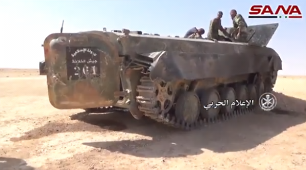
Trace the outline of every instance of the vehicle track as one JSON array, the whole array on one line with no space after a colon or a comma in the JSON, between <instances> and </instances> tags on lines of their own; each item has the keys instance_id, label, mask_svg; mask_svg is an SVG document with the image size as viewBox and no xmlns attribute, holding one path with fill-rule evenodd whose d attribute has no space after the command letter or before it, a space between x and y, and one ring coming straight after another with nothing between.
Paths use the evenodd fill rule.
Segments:
<instances>
[{"instance_id":1,"label":"vehicle track","mask_svg":"<svg viewBox=\"0 0 306 170\"><path fill-rule=\"evenodd\" d=\"M140 80L140 84L138 85L136 90L138 93L137 99L138 105L138 109L143 112L145 116L157 122L164 124L164 125L184 130L190 130L204 126L207 126L211 124L228 120L235 117L243 115L252 113L253 110L259 106L254 105L247 108L241 107L236 107L236 109L231 112L225 112L222 108L220 112L217 116L210 118L205 118L200 115L197 120L193 123L189 123L182 119L180 119L172 113L176 110L172 109L168 112L163 112L157 107L158 100L156 94L157 89L155 83L148 78L150 77L144 76ZM86 109L86 111L91 113L100 112L107 112L122 111L126 112L129 110L113 106L109 106L107 107ZM265 92L269 92L272 91L273 86L266 82L266 87ZM238 85L239 83L235 83Z\"/></svg>"},{"instance_id":2,"label":"vehicle track","mask_svg":"<svg viewBox=\"0 0 306 170\"><path fill-rule=\"evenodd\" d=\"M171 114L174 112L161 112L158 108L154 107L157 103L157 98L155 97L155 93L156 89L154 83L147 77L142 77L140 85L138 85L137 90L139 94L137 97L137 101L139 105L139 110L143 112L146 116L160 123L162 123L168 126L185 130L189 130L197 128L201 126L205 126L218 122L220 122L231 119L231 118L250 113L254 108L255 107L244 108L240 108L230 112L219 113L217 117L211 118L204 118L201 116L197 117L199 118L194 123L190 124L183 120L175 116L175 114Z\"/></svg>"}]
</instances>

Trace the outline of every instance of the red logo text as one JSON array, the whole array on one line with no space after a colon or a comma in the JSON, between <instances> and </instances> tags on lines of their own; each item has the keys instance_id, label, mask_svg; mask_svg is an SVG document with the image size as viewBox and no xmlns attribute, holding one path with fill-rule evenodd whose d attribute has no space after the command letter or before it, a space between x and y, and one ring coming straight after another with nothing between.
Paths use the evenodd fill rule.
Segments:
<instances>
[{"instance_id":1,"label":"red logo text","mask_svg":"<svg viewBox=\"0 0 306 170\"><path fill-rule=\"evenodd\" d=\"M284 17L285 18L302 18L302 14L301 11L297 5L290 5L288 6L280 5L275 9L271 8L270 5L254 5L250 8L249 17L250 18L280 18Z\"/></svg>"}]
</instances>

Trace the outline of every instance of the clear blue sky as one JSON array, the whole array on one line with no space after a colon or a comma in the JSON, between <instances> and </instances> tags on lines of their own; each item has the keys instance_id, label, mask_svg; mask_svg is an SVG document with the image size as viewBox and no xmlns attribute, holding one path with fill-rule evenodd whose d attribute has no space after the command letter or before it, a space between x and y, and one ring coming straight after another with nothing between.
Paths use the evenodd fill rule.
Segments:
<instances>
[{"instance_id":1,"label":"clear blue sky","mask_svg":"<svg viewBox=\"0 0 306 170\"><path fill-rule=\"evenodd\" d=\"M0 68L38 68L38 62L44 60L43 55L43 50L41 46L46 36L51 33L59 32L61 23L64 18L65 21L64 32L74 32L92 30L102 30L104 26L109 30L127 28L131 30L139 30L150 33L158 33L162 35L178 35L182 36L186 31L192 27L204 27L207 31L210 20L216 16L217 11L221 10L224 14L222 21L224 27L229 27L232 23L229 16L229 11L234 8L245 17L249 25L279 22L280 25L274 36L268 45L276 50L282 58L284 71L280 74L293 75L306 75L306 0L249 0L245 1L221 0L208 1L202 0L99 0L0 0L0 19L1 23L0 40L1 55ZM304 15L304 19L248 19L247 17L250 7L256 4L268 4L274 7L280 4L285 5L294 4L298 4Z\"/></svg>"}]
</instances>

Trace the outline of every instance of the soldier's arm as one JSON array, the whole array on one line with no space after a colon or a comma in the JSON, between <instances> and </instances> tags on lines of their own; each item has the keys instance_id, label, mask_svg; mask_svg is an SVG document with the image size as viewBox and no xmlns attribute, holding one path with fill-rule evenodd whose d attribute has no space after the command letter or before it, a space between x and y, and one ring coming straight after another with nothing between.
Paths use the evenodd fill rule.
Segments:
<instances>
[{"instance_id":1,"label":"soldier's arm","mask_svg":"<svg viewBox=\"0 0 306 170\"><path fill-rule=\"evenodd\" d=\"M229 36L229 35L225 29L223 27L220 20L218 22L218 26L219 30L223 32L224 35Z\"/></svg>"}]
</instances>

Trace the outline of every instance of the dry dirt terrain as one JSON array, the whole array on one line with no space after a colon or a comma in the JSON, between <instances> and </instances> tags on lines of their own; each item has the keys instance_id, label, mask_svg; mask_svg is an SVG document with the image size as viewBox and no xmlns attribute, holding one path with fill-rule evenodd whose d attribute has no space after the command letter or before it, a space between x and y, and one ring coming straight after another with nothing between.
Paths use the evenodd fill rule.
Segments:
<instances>
[{"instance_id":1,"label":"dry dirt terrain","mask_svg":"<svg viewBox=\"0 0 306 170\"><path fill-rule=\"evenodd\" d=\"M38 70L16 70L0 69L0 170L11 170L16 169L31 170L35 169L42 170L114 170L155 169L170 170L189 169L216 170L306 170L306 164L306 84L306 77L279 77L275 89L278 100L277 110L271 112L258 111L223 122L214 124L210 126L187 132L175 130L146 119L142 121L135 120L127 113L117 113L82 115L82 110L58 110L52 107L48 100L45 76L38 76Z\"/></svg>"}]
</instances>

